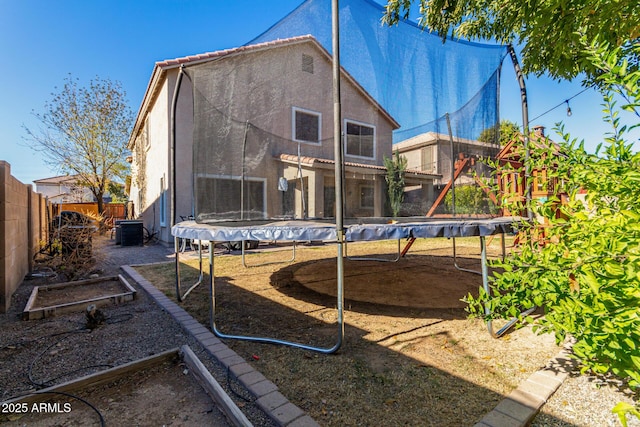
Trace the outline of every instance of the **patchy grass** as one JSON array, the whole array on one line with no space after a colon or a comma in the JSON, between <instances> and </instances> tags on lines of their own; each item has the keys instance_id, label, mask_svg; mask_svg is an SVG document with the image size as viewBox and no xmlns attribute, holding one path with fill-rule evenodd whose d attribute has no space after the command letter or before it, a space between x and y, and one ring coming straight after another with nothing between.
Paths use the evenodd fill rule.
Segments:
<instances>
[{"instance_id":1,"label":"patchy grass","mask_svg":"<svg viewBox=\"0 0 640 427\"><path fill-rule=\"evenodd\" d=\"M327 355L290 347L239 340L225 340L226 344L277 385L282 393L322 425L333 426L360 425L473 425L523 380L546 363L558 351L552 336L536 336L527 328L520 329L499 340L491 338L482 322L468 319L460 303L471 281L477 289L481 284L480 276L454 269L450 240L446 239L421 239L416 242L407 257L395 263L345 261L345 340L339 352ZM327 294L335 291L335 259L337 252L335 245L299 246L295 262L244 268L239 255L215 256L216 327L225 334L264 336L329 348L337 341L336 299ZM194 290L180 305L204 325L209 326L210 298L206 282ZM169 296L175 299L174 264L137 267L139 272ZM397 242L373 242L365 244L349 244L348 256L394 256ZM478 269L480 248L477 239L456 239L459 266ZM290 251L262 249L246 256L247 265L290 259ZM182 263L183 291L198 278L198 260L191 258ZM389 305L400 291L400 284L409 301L421 301L412 305ZM489 243L489 256L499 256L501 252L500 238Z\"/></svg>"}]
</instances>

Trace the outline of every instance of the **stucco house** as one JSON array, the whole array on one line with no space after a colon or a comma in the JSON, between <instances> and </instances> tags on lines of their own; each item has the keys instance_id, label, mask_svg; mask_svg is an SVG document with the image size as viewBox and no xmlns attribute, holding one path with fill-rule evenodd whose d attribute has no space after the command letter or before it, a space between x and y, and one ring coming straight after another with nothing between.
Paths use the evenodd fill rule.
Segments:
<instances>
[{"instance_id":1,"label":"stucco house","mask_svg":"<svg viewBox=\"0 0 640 427\"><path fill-rule=\"evenodd\" d=\"M245 209L236 198L223 197L244 183L251 210L257 217L266 219L282 217L305 218L331 217L335 215L333 119L333 103L331 97L332 57L312 36L300 36L156 63L129 141L132 157L130 198L137 207L136 214L164 241L171 241L170 226L195 212L194 206L206 207L213 214ZM392 155L392 131L400 125L343 69L341 81L344 146L346 217L384 216L386 193L384 158ZM224 163L235 147L216 146L214 154L222 160L219 170L203 172L194 164L208 163L200 154L193 155L194 135L198 120L210 121L201 115L194 121L193 78L179 78L181 67L205 68L211 77L212 109L232 119L243 114L236 101L247 99L258 113L252 115L250 126L265 135L250 171L241 177ZM426 195L432 188L434 175L410 170L406 178L409 185L419 186ZM177 82L181 82L178 96L173 99ZM170 145L174 133L175 149ZM216 127L208 132L220 133Z\"/></svg>"},{"instance_id":2,"label":"stucco house","mask_svg":"<svg viewBox=\"0 0 640 427\"><path fill-rule=\"evenodd\" d=\"M44 196L52 203L60 204L65 203L82 203L96 201L93 193L86 187L79 184L79 175L65 175L34 180L36 191Z\"/></svg>"},{"instance_id":3,"label":"stucco house","mask_svg":"<svg viewBox=\"0 0 640 427\"><path fill-rule=\"evenodd\" d=\"M460 172L455 181L455 185L475 184L474 173L481 175L488 175L489 171L486 166L474 160L481 157L495 156L499 149L497 145L480 141L456 137L453 137L453 148L449 135L435 132L427 132L394 144L393 149L406 158L408 168L431 174L435 177L433 190L429 195L426 205L421 194L408 187L405 196L409 203L414 206L413 211L420 210L424 214L440 202L443 195L448 189L452 176L456 169L460 167Z\"/></svg>"},{"instance_id":4,"label":"stucco house","mask_svg":"<svg viewBox=\"0 0 640 427\"><path fill-rule=\"evenodd\" d=\"M406 140L401 141L394 145L393 149L408 159L408 169L424 171L438 176L434 183L436 185L442 185L447 183L451 180L452 166L461 154L468 158L475 157L495 156L499 149L498 145L475 140L453 137L453 162L451 156L451 143L449 135L433 132L427 132ZM470 174L464 174L455 182L463 184L475 182Z\"/></svg>"}]
</instances>

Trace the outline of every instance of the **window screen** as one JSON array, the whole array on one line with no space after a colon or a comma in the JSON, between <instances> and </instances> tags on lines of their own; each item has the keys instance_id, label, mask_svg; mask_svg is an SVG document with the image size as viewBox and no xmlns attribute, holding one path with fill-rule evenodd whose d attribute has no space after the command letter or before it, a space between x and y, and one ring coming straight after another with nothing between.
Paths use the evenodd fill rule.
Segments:
<instances>
[{"instance_id":1,"label":"window screen","mask_svg":"<svg viewBox=\"0 0 640 427\"><path fill-rule=\"evenodd\" d=\"M294 110L295 119L294 122L295 129L294 130L294 139L298 141L317 143L320 143L320 115L310 112L298 110Z\"/></svg>"},{"instance_id":2,"label":"window screen","mask_svg":"<svg viewBox=\"0 0 640 427\"><path fill-rule=\"evenodd\" d=\"M346 127L346 133L347 137L346 146L346 154L356 156L374 158L374 128L369 126L364 125L351 122L347 122Z\"/></svg>"},{"instance_id":3,"label":"window screen","mask_svg":"<svg viewBox=\"0 0 640 427\"><path fill-rule=\"evenodd\" d=\"M241 192L241 179L199 177L198 184L200 191L198 194L198 204L204 212L208 212L212 220L216 217L223 219L263 219L265 216L264 195L264 181L248 180L244 180L244 191ZM229 194L240 195L242 192L242 197L228 197Z\"/></svg>"}]
</instances>

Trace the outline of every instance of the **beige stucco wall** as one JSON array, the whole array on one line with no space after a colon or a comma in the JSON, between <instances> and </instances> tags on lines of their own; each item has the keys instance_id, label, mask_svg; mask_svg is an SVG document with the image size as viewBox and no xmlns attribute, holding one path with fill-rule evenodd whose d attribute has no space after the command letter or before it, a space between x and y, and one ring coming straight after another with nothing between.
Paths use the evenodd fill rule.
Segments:
<instances>
[{"instance_id":1,"label":"beige stucco wall","mask_svg":"<svg viewBox=\"0 0 640 427\"><path fill-rule=\"evenodd\" d=\"M129 197L137 206L137 216L142 219L146 228L151 232L155 232L160 240L168 242L172 240L170 229L172 221L171 217L173 178L171 166L173 161L170 143L171 139L171 106L178 74L178 69L168 71L150 108L145 116L146 123L143 127L143 134L136 139L136 145L143 145L148 138L147 147L142 155L137 155L140 149L134 150L134 159L131 166L132 178L132 186ZM181 84L176 113L176 156L177 184L176 199L177 208L175 222L181 221L181 216L187 217L192 214L191 191L192 157L191 152L193 127L192 122L192 104L191 85L185 77ZM160 221L163 201L165 216L164 221ZM144 187L136 184L140 179L144 179ZM143 178L137 178L141 173ZM165 193L164 199L160 196Z\"/></svg>"},{"instance_id":2,"label":"beige stucco wall","mask_svg":"<svg viewBox=\"0 0 640 427\"><path fill-rule=\"evenodd\" d=\"M0 312L5 312L9 307L13 294L32 267L32 261L44 232L45 208L42 196L34 192L31 185L25 185L11 175L11 169L8 163L0 160Z\"/></svg>"},{"instance_id":3,"label":"beige stucco wall","mask_svg":"<svg viewBox=\"0 0 640 427\"><path fill-rule=\"evenodd\" d=\"M163 221L161 217L161 193L169 188L169 152L167 148L169 144L169 118L170 95L168 85L164 84L162 87L155 104L148 117L149 148L147 154L146 194L145 198L146 202L144 209L145 227L151 232L159 232L161 239L166 240L167 231L170 221L168 207L168 196L164 201L164 208L165 216Z\"/></svg>"},{"instance_id":4,"label":"beige stucco wall","mask_svg":"<svg viewBox=\"0 0 640 427\"><path fill-rule=\"evenodd\" d=\"M66 184L62 184L36 183L36 191L49 199L50 201L58 203L67 203L90 202L94 201L95 197L87 187L73 186Z\"/></svg>"},{"instance_id":5,"label":"beige stucco wall","mask_svg":"<svg viewBox=\"0 0 640 427\"><path fill-rule=\"evenodd\" d=\"M334 159L333 128L332 71L330 61L313 43L307 42L290 46L267 49L217 60L207 64L211 69L211 81L217 81L215 107L242 123L250 112L250 124L282 138L268 146L262 159L250 172L246 179L260 179L266 182L267 216L280 215L282 210L282 196L277 187L278 178L285 176L286 165L275 158L281 153L297 154L298 143L293 141L293 107L321 114L321 144L300 143L301 155L329 159ZM148 229L155 223L160 239L171 242L169 227L162 228L159 221L160 177L165 177L167 226L170 220L172 185L170 135L170 109L178 72L177 68L167 70L156 97L146 117L150 150L146 151L145 189L137 188L133 179L131 198L135 203L138 199L137 192L144 191L145 204L140 211ZM193 119L191 80L185 76L182 80L178 102L176 128L176 221L180 222L180 217L193 214L193 167L192 163ZM383 157L391 155L393 123L356 87L346 78L342 78L342 103L343 119L375 126L375 158L345 156L345 161L383 166ZM323 196L323 183L328 179L333 182L333 170L325 171L319 174L305 174L306 185L313 185L308 204L309 216L320 216L324 215ZM314 74L301 70L301 59L303 54L314 57ZM384 196L380 181L375 184L380 207ZM141 159L134 159L132 174L138 173L135 163ZM236 75L236 80L230 80L229 75ZM375 210L381 214L381 207Z\"/></svg>"},{"instance_id":6,"label":"beige stucco wall","mask_svg":"<svg viewBox=\"0 0 640 427\"><path fill-rule=\"evenodd\" d=\"M328 159L334 159L332 77L332 69L330 61L312 42L290 45L215 61L203 66L209 69L211 81L218 82L214 90L217 95L215 108L226 112L238 122L248 119L255 126L281 138L271 144L260 165L255 167L248 178L267 179L267 212L269 216L281 214L281 196L277 188L278 179L284 176L287 167L274 158L281 153L297 155L299 144L301 156ZM345 155L345 161L376 165L383 165L383 157L391 155L393 123L349 80L343 77L341 86L343 119L366 124L375 127L375 157L369 158ZM321 144L294 142L294 108L319 114L321 125L320 132ZM324 176L333 176L333 171L324 171L319 176L304 170L304 176L309 189L307 210L310 217L324 216L323 195ZM301 65L303 54L313 57L313 73L303 71ZM183 147L190 151L190 143L185 141ZM378 192L383 191L377 182ZM229 79L230 74L234 76L234 80ZM291 181L291 175L285 177Z\"/></svg>"}]
</instances>

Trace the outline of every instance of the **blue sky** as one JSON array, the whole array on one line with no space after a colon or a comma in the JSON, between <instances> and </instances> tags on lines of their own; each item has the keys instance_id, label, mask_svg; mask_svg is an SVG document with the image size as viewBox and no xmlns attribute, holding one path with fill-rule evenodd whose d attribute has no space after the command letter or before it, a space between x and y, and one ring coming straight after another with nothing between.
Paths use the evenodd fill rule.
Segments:
<instances>
[{"instance_id":1,"label":"blue sky","mask_svg":"<svg viewBox=\"0 0 640 427\"><path fill-rule=\"evenodd\" d=\"M137 112L156 61L240 46L254 38L295 8L303 0L280 0L276 1L246 0L223 1L203 0L0 0L0 122L0 159L10 162L12 175L25 183L60 174L57 170L46 165L41 155L28 147L24 126L37 130L39 124L31 112L43 112L45 103L70 73L84 85L97 76L121 82L133 111ZM607 129L601 119L601 97L592 89L570 100L573 116L567 117L565 104L530 123L545 125L550 136L556 122L562 121L573 136L585 140L588 150L593 151ZM534 118L580 92L582 88L579 81L558 83L546 78L528 77L529 117ZM504 63L501 84L501 117L521 124L520 94L511 62L508 57Z\"/></svg>"}]
</instances>

